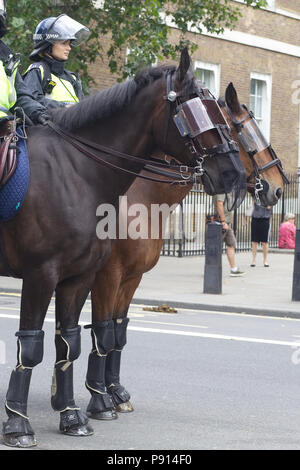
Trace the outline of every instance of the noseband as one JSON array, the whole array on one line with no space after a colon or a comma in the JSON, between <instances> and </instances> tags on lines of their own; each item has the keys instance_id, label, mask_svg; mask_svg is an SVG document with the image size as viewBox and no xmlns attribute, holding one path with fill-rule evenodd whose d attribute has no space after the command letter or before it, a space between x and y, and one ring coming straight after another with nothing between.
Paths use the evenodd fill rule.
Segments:
<instances>
[{"instance_id":1,"label":"noseband","mask_svg":"<svg viewBox=\"0 0 300 470\"><path fill-rule=\"evenodd\" d=\"M243 136L242 132L244 128L244 123L250 120L254 121L255 125L257 126L255 118L253 112L247 108L248 107L244 104L241 106L247 111L247 115L240 120L236 120L233 116L231 110L226 103L226 110L229 115L232 122L238 134L238 137L244 149L250 157L253 167L253 171L247 179L248 187L254 189L254 193L257 204L261 204L260 203L259 193L264 190L263 180L260 175L264 172L275 166L277 167L280 173L285 184L289 184L289 181L285 174L283 170L281 161L277 156L272 146L267 144L265 148L269 150L272 160L269 162L261 166L258 165L254 157L257 154L263 150L254 149L250 149L247 144L246 140ZM255 182L251 184L251 179L254 178Z\"/></svg>"}]
</instances>

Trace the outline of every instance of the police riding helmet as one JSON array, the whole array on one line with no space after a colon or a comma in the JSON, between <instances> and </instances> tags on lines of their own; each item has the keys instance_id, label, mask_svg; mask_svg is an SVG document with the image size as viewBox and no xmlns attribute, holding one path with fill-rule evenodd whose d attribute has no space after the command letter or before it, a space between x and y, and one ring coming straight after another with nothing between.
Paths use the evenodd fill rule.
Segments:
<instances>
[{"instance_id":1,"label":"police riding helmet","mask_svg":"<svg viewBox=\"0 0 300 470\"><path fill-rule=\"evenodd\" d=\"M72 46L78 45L87 40L90 34L90 30L85 26L74 20L65 14L62 14L57 17L50 17L41 21L38 25L33 36L34 44L34 49L29 56L32 61L40 61L40 52L45 52L48 50L51 54L51 49L53 44L58 41L65 41L70 40Z\"/></svg>"},{"instance_id":2,"label":"police riding helmet","mask_svg":"<svg viewBox=\"0 0 300 470\"><path fill-rule=\"evenodd\" d=\"M6 24L6 0L0 0L0 38L1 38L5 35L7 31Z\"/></svg>"}]
</instances>

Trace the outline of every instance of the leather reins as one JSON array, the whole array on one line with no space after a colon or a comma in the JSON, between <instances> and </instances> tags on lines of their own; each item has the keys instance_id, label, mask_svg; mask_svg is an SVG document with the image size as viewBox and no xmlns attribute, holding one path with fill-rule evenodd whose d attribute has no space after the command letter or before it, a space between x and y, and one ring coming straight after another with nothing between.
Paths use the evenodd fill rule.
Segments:
<instances>
[{"instance_id":1,"label":"leather reins","mask_svg":"<svg viewBox=\"0 0 300 470\"><path fill-rule=\"evenodd\" d=\"M60 128L51 121L47 121L48 126L65 140L82 153L98 163L106 167L132 176L141 178L149 181L167 184L184 184L198 182L199 177L201 177L204 171L202 167L202 162L194 157L193 161L195 162L195 166L190 166L182 164L173 164L161 161L157 159L147 159L127 154L91 141L82 137L79 137L67 131ZM128 169L124 168L106 160L100 156L99 152L129 161L144 166L145 171L163 176L171 179L164 180L144 175ZM166 130L168 128L170 117L170 111L169 102L166 96L167 106L167 115ZM167 76L167 92L171 81L171 72ZM192 147L188 147L192 154L195 154L195 149ZM167 136L165 133L165 140Z\"/></svg>"}]
</instances>

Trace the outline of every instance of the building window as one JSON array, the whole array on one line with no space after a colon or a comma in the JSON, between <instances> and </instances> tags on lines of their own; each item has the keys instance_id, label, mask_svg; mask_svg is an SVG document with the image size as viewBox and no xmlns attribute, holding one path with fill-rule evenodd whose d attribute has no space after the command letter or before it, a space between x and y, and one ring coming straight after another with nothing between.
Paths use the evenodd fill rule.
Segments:
<instances>
[{"instance_id":1,"label":"building window","mask_svg":"<svg viewBox=\"0 0 300 470\"><path fill-rule=\"evenodd\" d=\"M270 131L271 109L271 96L272 80L271 75L264 74L252 73L250 83L250 108L253 112L259 126L266 139L270 141Z\"/></svg>"},{"instance_id":2,"label":"building window","mask_svg":"<svg viewBox=\"0 0 300 470\"><path fill-rule=\"evenodd\" d=\"M266 85L264 81L261 80L251 79L250 101L250 107L253 112L257 121L261 128L262 126L263 117L262 114L262 107L263 97L265 93L265 89Z\"/></svg>"},{"instance_id":3,"label":"building window","mask_svg":"<svg viewBox=\"0 0 300 470\"><path fill-rule=\"evenodd\" d=\"M217 98L219 97L220 89L220 64L212 64L204 62L199 61L195 61L194 68L196 77L210 90L213 95Z\"/></svg>"}]
</instances>

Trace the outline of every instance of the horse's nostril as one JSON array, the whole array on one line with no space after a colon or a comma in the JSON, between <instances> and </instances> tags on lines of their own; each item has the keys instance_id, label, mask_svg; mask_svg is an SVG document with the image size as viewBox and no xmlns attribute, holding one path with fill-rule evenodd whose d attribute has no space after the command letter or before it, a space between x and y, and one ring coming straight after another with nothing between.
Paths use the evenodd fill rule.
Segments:
<instances>
[{"instance_id":1,"label":"horse's nostril","mask_svg":"<svg viewBox=\"0 0 300 470\"><path fill-rule=\"evenodd\" d=\"M275 193L277 198L278 198L279 200L282 195L282 189L280 188L278 188Z\"/></svg>"}]
</instances>

